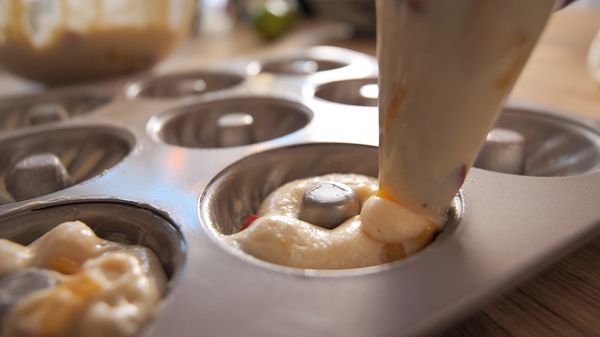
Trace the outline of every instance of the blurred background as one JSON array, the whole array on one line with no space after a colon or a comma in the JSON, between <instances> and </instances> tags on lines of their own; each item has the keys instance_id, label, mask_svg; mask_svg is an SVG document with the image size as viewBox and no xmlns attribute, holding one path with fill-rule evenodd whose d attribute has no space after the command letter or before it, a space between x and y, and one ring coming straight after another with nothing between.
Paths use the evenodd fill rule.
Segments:
<instances>
[{"instance_id":1,"label":"blurred background","mask_svg":"<svg viewBox=\"0 0 600 337\"><path fill-rule=\"evenodd\" d=\"M62 0L0 0L0 97L7 106L10 98L46 92L57 87L61 90L90 84L95 95L102 86L110 87L107 98L134 78L148 75L214 69L237 58L260 60L292 50L301 50L313 45L332 45L354 50L375 56L375 0ZM447 336L600 336L597 318L600 313L600 244L597 240L544 275L462 325L448 332ZM554 15L512 94L512 99L523 100L564 111L600 119L600 0L580 0ZM200 91L207 88L194 81L186 89ZM84 105L95 107L105 102L87 99ZM237 80L226 78L224 87ZM374 94L369 96L376 105L376 89ZM269 74L262 74L261 79L268 78ZM162 93L166 96L170 93L165 89Z\"/></svg>"}]
</instances>

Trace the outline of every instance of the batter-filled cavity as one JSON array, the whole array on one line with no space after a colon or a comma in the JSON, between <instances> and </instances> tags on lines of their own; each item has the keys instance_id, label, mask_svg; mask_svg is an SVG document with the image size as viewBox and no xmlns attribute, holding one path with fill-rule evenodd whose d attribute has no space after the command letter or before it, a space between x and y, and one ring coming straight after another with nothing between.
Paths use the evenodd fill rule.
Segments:
<instances>
[{"instance_id":1,"label":"batter-filled cavity","mask_svg":"<svg viewBox=\"0 0 600 337\"><path fill-rule=\"evenodd\" d=\"M153 317L166 288L167 277L156 255L148 248L107 241L100 238L83 222L76 221L62 223L26 247L5 239L0 240L0 303L1 337L52 337L56 336L121 337L134 335L144 323Z\"/></svg>"},{"instance_id":2,"label":"batter-filled cavity","mask_svg":"<svg viewBox=\"0 0 600 337\"><path fill-rule=\"evenodd\" d=\"M378 185L377 179L361 175L349 174L331 174L322 176L292 181L273 191L261 204L256 215L251 215L242 227L242 231L224 238L245 252L265 261L293 267L317 269L340 269L364 267L385 263L400 259L418 252L430 242L438 227L434 224L400 208L392 207L397 213L386 211L379 212L379 218L377 222L386 221L395 223L393 233L381 233L390 236L387 240L378 240L364 230L365 225L359 214L377 198ZM320 202L337 204L323 205L325 209L319 214L319 210L315 211L318 216L330 218L333 211L340 214L337 218L343 220L332 226L330 220L328 225L311 223L301 219L308 217L304 208L317 206L307 205L307 193L314 192L314 188L333 184L333 188L351 188L352 198L358 202L358 207L355 212L346 213L349 217L344 219L344 209L340 213L339 207L345 207L354 201L323 200L322 194ZM338 193L329 190L323 193L331 198L339 199L339 194L347 193L343 190ZM403 221L407 219L418 221Z\"/></svg>"}]
</instances>

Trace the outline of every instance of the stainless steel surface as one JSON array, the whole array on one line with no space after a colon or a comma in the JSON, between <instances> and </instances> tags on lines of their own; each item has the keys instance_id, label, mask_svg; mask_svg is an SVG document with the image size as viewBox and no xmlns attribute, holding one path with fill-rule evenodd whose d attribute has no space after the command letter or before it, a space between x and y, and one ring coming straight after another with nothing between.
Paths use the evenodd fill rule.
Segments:
<instances>
[{"instance_id":1,"label":"stainless steel surface","mask_svg":"<svg viewBox=\"0 0 600 337\"><path fill-rule=\"evenodd\" d=\"M2 101L0 103L0 132L13 130L39 124L42 122L46 123L63 121L67 119L86 115L109 103L111 99L106 92L105 88L93 91L93 93L74 89L68 91L60 91ZM49 109L50 107L52 111L40 111L40 109Z\"/></svg>"},{"instance_id":2,"label":"stainless steel surface","mask_svg":"<svg viewBox=\"0 0 600 337\"><path fill-rule=\"evenodd\" d=\"M599 122L523 103L510 103L498 125L522 133L528 141L527 156L536 156L544 138L551 140L566 134L568 141L554 147L544 158L560 158L578 153L575 160L563 162L555 177L535 177L504 174L477 169L470 172L447 226L424 251L403 261L376 267L337 271L323 271L288 268L259 261L230 246L223 236L234 232L265 195L283 183L293 179L334 172L377 175L377 108L334 103L313 96L324 83L376 77L376 60L354 52L322 47L281 54L281 59L307 57L334 58L349 64L345 67L303 76L281 76L253 71L263 60L231 60L221 68L248 74L244 82L227 90L178 98L130 99L125 91L106 106L86 115L57 124L6 130L0 133L0 175L16 161L36 151L51 152L48 148L73 149L82 156L81 145L97 138L101 148L120 154L114 162L123 161L107 170L87 170L88 175L73 173L63 155L58 153L78 184L67 189L27 201L0 206L0 237L28 243L62 221L80 219L90 224L102 236L146 245L156 252L171 275L171 290L155 320L140 334L145 337L172 336L416 336L442 329L529 277L590 238L599 230L600 173L596 168ZM241 111L253 115L259 143L218 149L213 131L219 115ZM529 167L538 169L555 161L536 159ZM201 141L185 134L196 134L203 129Z\"/></svg>"},{"instance_id":3,"label":"stainless steel surface","mask_svg":"<svg viewBox=\"0 0 600 337\"><path fill-rule=\"evenodd\" d=\"M244 79L243 77L232 73L218 72L188 72L190 73L171 74L143 79L137 81L130 84L126 90L127 95L131 98L139 97L150 98L176 98L180 97L198 95L230 88L240 84Z\"/></svg>"},{"instance_id":4,"label":"stainless steel surface","mask_svg":"<svg viewBox=\"0 0 600 337\"><path fill-rule=\"evenodd\" d=\"M302 128L308 124L312 115L310 110L296 102L268 97L235 97L221 100L199 103L164 113L153 120L150 127L158 138L169 144L192 148L213 148L235 146L266 141L287 135ZM224 117L240 111L250 116L253 120L251 125L246 125L231 132L243 132L235 137L228 131L219 126L219 122Z\"/></svg>"},{"instance_id":5,"label":"stainless steel surface","mask_svg":"<svg viewBox=\"0 0 600 337\"><path fill-rule=\"evenodd\" d=\"M63 106L55 103L40 103L30 108L28 112L29 122L30 125L36 125L64 121L68 119L69 115Z\"/></svg>"},{"instance_id":6,"label":"stainless steel surface","mask_svg":"<svg viewBox=\"0 0 600 337\"><path fill-rule=\"evenodd\" d=\"M299 219L329 229L334 229L344 221L360 213L360 203L355 192L347 185L336 182L321 182L307 188L304 194L299 215Z\"/></svg>"},{"instance_id":7,"label":"stainless steel surface","mask_svg":"<svg viewBox=\"0 0 600 337\"><path fill-rule=\"evenodd\" d=\"M261 71L275 74L288 75L310 75L319 72L331 70L343 67L347 65L346 63L335 60L320 59L312 58L291 58L287 59L268 61L262 64Z\"/></svg>"},{"instance_id":8,"label":"stainless steel surface","mask_svg":"<svg viewBox=\"0 0 600 337\"><path fill-rule=\"evenodd\" d=\"M7 176L5 176L5 185L7 190L14 199L20 201L29 199L48 194L67 188L73 184L72 178L60 160L56 155L49 153L41 153L28 156L20 160L10 169Z\"/></svg>"},{"instance_id":9,"label":"stainless steel surface","mask_svg":"<svg viewBox=\"0 0 600 337\"><path fill-rule=\"evenodd\" d=\"M524 138L525 144L525 152L523 174L529 176L553 177L579 175L598 171L600 167L600 137L596 129L590 127L584 123L559 115L549 115L539 111L514 107L508 107L503 113L496 124L496 127L516 132Z\"/></svg>"},{"instance_id":10,"label":"stainless steel surface","mask_svg":"<svg viewBox=\"0 0 600 337\"><path fill-rule=\"evenodd\" d=\"M477 167L502 173L517 174L523 174L525 163L525 152L526 142L524 137L518 132L506 129L498 128L494 128L488 134L485 142L481 150L475 163Z\"/></svg>"},{"instance_id":11,"label":"stainless steel surface","mask_svg":"<svg viewBox=\"0 0 600 337\"><path fill-rule=\"evenodd\" d=\"M221 116L217 121L219 144L220 147L238 146L251 144L255 142L254 130L253 129L254 119L251 114L233 112Z\"/></svg>"},{"instance_id":12,"label":"stainless steel surface","mask_svg":"<svg viewBox=\"0 0 600 337\"><path fill-rule=\"evenodd\" d=\"M50 174L60 172L60 166L64 166L74 183L79 183L102 173L115 165L126 156L134 145L133 136L126 131L116 128L97 125L83 125L79 127L71 126L63 126L52 128L34 128L21 132L0 134L0 165L0 194L4 199L11 200L10 194L15 193L14 198L19 200L32 198L37 195L35 183L27 182L27 175L45 173ZM48 154L58 157L61 164L50 165L43 169L35 161L32 167L27 160L22 160L37 154ZM48 177L46 190L38 190L43 194L48 194L53 187L67 188L68 184L58 175L55 180ZM19 167L19 163L26 164L24 168Z\"/></svg>"},{"instance_id":13,"label":"stainless steel surface","mask_svg":"<svg viewBox=\"0 0 600 337\"><path fill-rule=\"evenodd\" d=\"M368 78L366 79L353 79L327 83L320 86L315 93L316 96L325 100L338 103L361 106L377 106L378 102L378 95L377 78Z\"/></svg>"}]
</instances>

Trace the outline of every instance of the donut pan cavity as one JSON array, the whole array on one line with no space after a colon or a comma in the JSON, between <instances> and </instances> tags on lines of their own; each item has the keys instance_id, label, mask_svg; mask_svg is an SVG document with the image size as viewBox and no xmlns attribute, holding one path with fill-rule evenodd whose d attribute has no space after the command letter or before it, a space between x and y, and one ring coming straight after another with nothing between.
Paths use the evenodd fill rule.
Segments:
<instances>
[{"instance_id":1,"label":"donut pan cavity","mask_svg":"<svg viewBox=\"0 0 600 337\"><path fill-rule=\"evenodd\" d=\"M107 93L74 91L72 92L54 93L0 102L0 130L5 131L29 127L42 124L55 123L82 116L89 114L110 102L111 98Z\"/></svg>"},{"instance_id":2,"label":"donut pan cavity","mask_svg":"<svg viewBox=\"0 0 600 337\"><path fill-rule=\"evenodd\" d=\"M24 156L42 151L55 153L67 167L73 166L63 151L80 162L73 187L20 202L8 199L0 207L0 235L26 244L63 220L85 220L105 238L146 245L157 253L171 278L170 290L157 317L140 333L142 337L173 336L415 336L439 331L467 315L586 241L599 229L600 211L595 205L600 195L600 140L598 122L526 103L509 102L497 125L519 131L528 139L526 175L504 174L473 168L454 204L446 227L425 250L407 259L380 266L347 270L307 270L283 267L260 261L228 246L222 237L238 230L242 216L256 208L261 198L284 182L312 175L343 172L377 175L378 112L372 101L376 94L375 80L377 72L376 59L354 52L330 47L315 47L271 56L267 59L240 59L228 61L214 69L196 69L140 78L123 87L106 102L74 117L46 124L14 123L0 130L0 174ZM252 141L221 147L217 120L233 112L252 116ZM264 65L315 60L335 61L343 66L295 74L280 74ZM52 91L26 99L1 101L2 107L55 95ZM23 114L10 109L0 111L0 120ZM77 94L77 89L61 89L61 93Z\"/></svg>"}]
</instances>

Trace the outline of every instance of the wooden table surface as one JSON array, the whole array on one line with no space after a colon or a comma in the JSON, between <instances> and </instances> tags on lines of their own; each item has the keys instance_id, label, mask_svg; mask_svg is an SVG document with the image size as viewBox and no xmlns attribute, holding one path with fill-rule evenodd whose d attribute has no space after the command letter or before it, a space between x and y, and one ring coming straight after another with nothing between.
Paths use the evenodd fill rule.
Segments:
<instances>
[{"instance_id":1,"label":"wooden table surface","mask_svg":"<svg viewBox=\"0 0 600 337\"><path fill-rule=\"evenodd\" d=\"M475 315L442 334L446 337L473 336L481 337L490 336L600 336L600 239L596 239L553 266L536 278L491 304ZM529 100L544 105L600 118L600 84L594 83L587 72L585 61L590 41L600 27L600 11L568 9L555 14L518 83L513 94L516 98ZM332 38L343 36L346 32L344 27L310 24L301 27L276 44L266 44L248 30L240 29L228 34L199 37L184 47L173 57L158 68L164 70L183 69L209 65L234 56L270 53L278 49L328 43L375 54L375 44L373 40L344 40ZM0 96L10 96L41 89L32 83L16 79L6 74L0 74Z\"/></svg>"}]
</instances>

